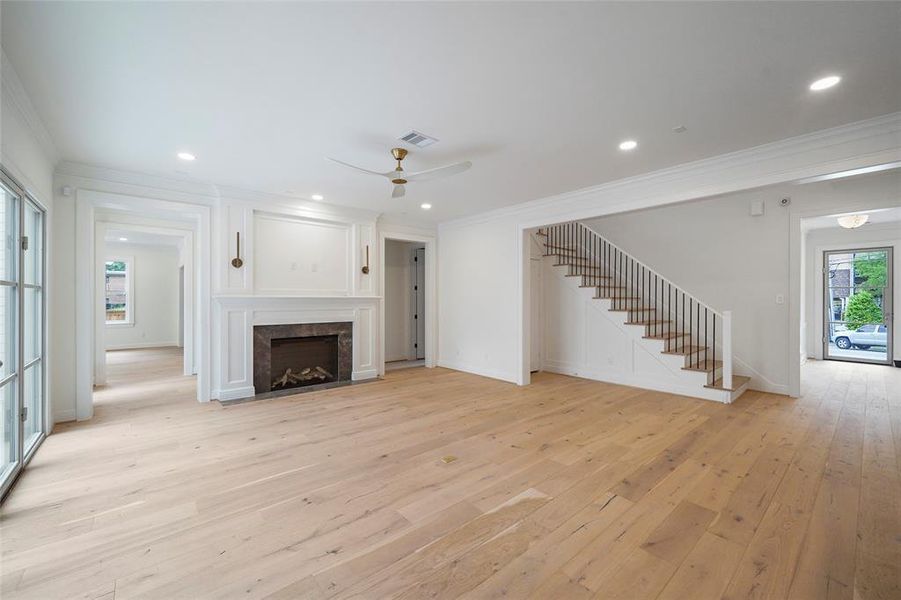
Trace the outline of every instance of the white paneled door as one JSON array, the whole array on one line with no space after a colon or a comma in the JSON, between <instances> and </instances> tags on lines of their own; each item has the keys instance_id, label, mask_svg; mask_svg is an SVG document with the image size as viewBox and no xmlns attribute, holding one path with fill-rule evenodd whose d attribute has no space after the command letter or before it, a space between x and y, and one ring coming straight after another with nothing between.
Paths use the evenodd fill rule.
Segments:
<instances>
[{"instance_id":1,"label":"white paneled door","mask_svg":"<svg viewBox=\"0 0 901 600\"><path fill-rule=\"evenodd\" d=\"M0 365L0 399L3 421L0 442L0 496L4 496L14 480L45 435L46 429L44 381L44 327L45 321L44 274L44 253L45 223L44 212L6 173L0 173L0 240Z\"/></svg>"}]
</instances>

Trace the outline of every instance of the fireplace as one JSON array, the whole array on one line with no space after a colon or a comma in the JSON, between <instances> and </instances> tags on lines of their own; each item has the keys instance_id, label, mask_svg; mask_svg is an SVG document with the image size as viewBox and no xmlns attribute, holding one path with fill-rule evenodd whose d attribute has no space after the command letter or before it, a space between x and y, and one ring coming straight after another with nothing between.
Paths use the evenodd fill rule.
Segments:
<instances>
[{"instance_id":1,"label":"fireplace","mask_svg":"<svg viewBox=\"0 0 901 600\"><path fill-rule=\"evenodd\" d=\"M298 388L316 388L350 381L352 370L352 322L347 322L254 326L254 386L256 395Z\"/></svg>"}]
</instances>

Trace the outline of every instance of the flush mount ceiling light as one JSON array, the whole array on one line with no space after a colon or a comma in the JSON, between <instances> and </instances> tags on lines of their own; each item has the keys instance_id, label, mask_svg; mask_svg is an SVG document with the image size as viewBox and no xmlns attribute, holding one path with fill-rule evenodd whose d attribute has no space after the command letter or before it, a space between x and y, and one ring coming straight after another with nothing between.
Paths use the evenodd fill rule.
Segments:
<instances>
[{"instance_id":1,"label":"flush mount ceiling light","mask_svg":"<svg viewBox=\"0 0 901 600\"><path fill-rule=\"evenodd\" d=\"M428 203L424 203L420 205L423 210L427 210L431 209L432 205Z\"/></svg>"},{"instance_id":2,"label":"flush mount ceiling light","mask_svg":"<svg viewBox=\"0 0 901 600\"><path fill-rule=\"evenodd\" d=\"M324 200L324 196L320 194L314 194L311 196L312 200L319 201L320 201Z\"/></svg>"},{"instance_id":3,"label":"flush mount ceiling light","mask_svg":"<svg viewBox=\"0 0 901 600\"><path fill-rule=\"evenodd\" d=\"M177 155L178 158L185 161L193 161L197 158L194 154L187 152L179 152Z\"/></svg>"},{"instance_id":4,"label":"flush mount ceiling light","mask_svg":"<svg viewBox=\"0 0 901 600\"><path fill-rule=\"evenodd\" d=\"M637 141L633 140L627 140L619 143L619 149L625 151L629 151L634 149L638 146Z\"/></svg>"},{"instance_id":5,"label":"flush mount ceiling light","mask_svg":"<svg viewBox=\"0 0 901 600\"><path fill-rule=\"evenodd\" d=\"M126 237L119 237L118 239L123 242L128 241Z\"/></svg>"},{"instance_id":6,"label":"flush mount ceiling light","mask_svg":"<svg viewBox=\"0 0 901 600\"><path fill-rule=\"evenodd\" d=\"M858 214L856 215L849 215L838 217L837 221L840 226L846 229L853 229L861 226L868 222L869 216L868 214Z\"/></svg>"},{"instance_id":7,"label":"flush mount ceiling light","mask_svg":"<svg viewBox=\"0 0 901 600\"><path fill-rule=\"evenodd\" d=\"M841 77L836 75L832 75L817 80L810 84L809 89L812 91L820 91L828 89L836 85L841 81Z\"/></svg>"}]
</instances>

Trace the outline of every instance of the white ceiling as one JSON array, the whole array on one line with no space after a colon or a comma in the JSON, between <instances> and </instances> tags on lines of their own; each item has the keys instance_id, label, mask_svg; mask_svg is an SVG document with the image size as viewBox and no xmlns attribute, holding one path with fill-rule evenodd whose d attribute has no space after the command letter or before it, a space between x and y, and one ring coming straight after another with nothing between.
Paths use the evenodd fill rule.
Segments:
<instances>
[{"instance_id":1,"label":"white ceiling","mask_svg":"<svg viewBox=\"0 0 901 600\"><path fill-rule=\"evenodd\" d=\"M901 107L901 44L899 3L319 3L108 3L3 1L2 45L66 160L171 175L301 197L322 193L328 201L439 221L542 197L896 111ZM469 172L449 179L410 185L406 199L391 201L389 182L349 171L322 159L327 154L380 172L392 168L388 149L411 127L442 140L437 145L410 153L407 169L418 170L469 158L475 164ZM840 86L818 94L808 91L810 81L833 72L844 77ZM623 154L616 146L627 137L639 140L638 150ZM199 156L193 164L177 160L174 154L185 149ZM422 201L435 206L428 214L417 208Z\"/></svg>"}]
</instances>

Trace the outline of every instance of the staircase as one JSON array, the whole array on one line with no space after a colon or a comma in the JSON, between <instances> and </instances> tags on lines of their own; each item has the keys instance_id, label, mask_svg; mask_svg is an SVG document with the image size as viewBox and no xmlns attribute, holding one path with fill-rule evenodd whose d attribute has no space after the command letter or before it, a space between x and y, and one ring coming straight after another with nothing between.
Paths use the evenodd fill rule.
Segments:
<instances>
[{"instance_id":1,"label":"staircase","mask_svg":"<svg viewBox=\"0 0 901 600\"><path fill-rule=\"evenodd\" d=\"M700 301L590 229L576 221L539 229L538 234L543 240L545 255L557 259L553 266L566 270L565 276L574 278L580 287L592 292L594 301L603 303L605 309L621 315L623 326L640 331L643 345L652 344L671 368L684 372L689 388L697 385L697 397L728 403L739 397L747 388L749 378L733 374L732 366L731 313L717 311Z\"/></svg>"}]
</instances>

